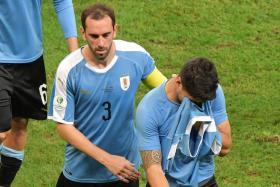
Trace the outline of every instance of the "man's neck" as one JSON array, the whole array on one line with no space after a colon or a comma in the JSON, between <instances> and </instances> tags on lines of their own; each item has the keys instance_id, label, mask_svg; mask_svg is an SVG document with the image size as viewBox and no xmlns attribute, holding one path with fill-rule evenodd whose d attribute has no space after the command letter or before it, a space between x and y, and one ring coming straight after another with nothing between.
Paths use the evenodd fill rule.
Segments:
<instances>
[{"instance_id":1,"label":"man's neck","mask_svg":"<svg viewBox=\"0 0 280 187\"><path fill-rule=\"evenodd\" d=\"M172 78L168 80L165 87L165 91L168 98L170 100L177 103L180 103L180 101L178 100L176 92L177 88L176 85L177 87L176 81L175 83L175 78Z\"/></svg>"}]
</instances>

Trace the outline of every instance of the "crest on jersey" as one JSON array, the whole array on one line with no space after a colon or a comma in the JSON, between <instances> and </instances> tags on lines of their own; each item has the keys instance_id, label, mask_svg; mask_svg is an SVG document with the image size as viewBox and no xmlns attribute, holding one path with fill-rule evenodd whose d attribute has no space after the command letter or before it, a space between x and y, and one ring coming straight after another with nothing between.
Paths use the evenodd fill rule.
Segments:
<instances>
[{"instance_id":1,"label":"crest on jersey","mask_svg":"<svg viewBox=\"0 0 280 187\"><path fill-rule=\"evenodd\" d=\"M54 99L53 104L56 110L62 110L66 108L67 104L67 102L65 98L61 96L58 95L54 97Z\"/></svg>"},{"instance_id":2,"label":"crest on jersey","mask_svg":"<svg viewBox=\"0 0 280 187\"><path fill-rule=\"evenodd\" d=\"M125 76L121 76L120 79L120 83L122 90L127 91L130 86L130 79L129 75L123 75Z\"/></svg>"}]
</instances>

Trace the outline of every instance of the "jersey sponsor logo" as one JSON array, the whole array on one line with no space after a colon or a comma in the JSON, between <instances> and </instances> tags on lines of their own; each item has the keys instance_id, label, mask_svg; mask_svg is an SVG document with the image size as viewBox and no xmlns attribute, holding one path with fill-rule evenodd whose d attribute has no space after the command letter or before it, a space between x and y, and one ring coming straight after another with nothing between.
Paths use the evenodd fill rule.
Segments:
<instances>
[{"instance_id":1,"label":"jersey sponsor logo","mask_svg":"<svg viewBox=\"0 0 280 187\"><path fill-rule=\"evenodd\" d=\"M90 95L92 93L88 90L82 89L80 89L80 93L86 95Z\"/></svg>"},{"instance_id":2,"label":"jersey sponsor logo","mask_svg":"<svg viewBox=\"0 0 280 187\"><path fill-rule=\"evenodd\" d=\"M125 76L121 76L120 79L120 83L122 90L127 91L130 86L130 79L129 75L123 75Z\"/></svg>"},{"instance_id":3,"label":"jersey sponsor logo","mask_svg":"<svg viewBox=\"0 0 280 187\"><path fill-rule=\"evenodd\" d=\"M62 96L57 95L57 96L54 97L54 106L56 110L62 110L66 108L67 103L66 99Z\"/></svg>"},{"instance_id":4,"label":"jersey sponsor logo","mask_svg":"<svg viewBox=\"0 0 280 187\"><path fill-rule=\"evenodd\" d=\"M111 86L105 86L107 87L103 88L103 91L106 92L112 92L113 91L113 87Z\"/></svg>"}]
</instances>

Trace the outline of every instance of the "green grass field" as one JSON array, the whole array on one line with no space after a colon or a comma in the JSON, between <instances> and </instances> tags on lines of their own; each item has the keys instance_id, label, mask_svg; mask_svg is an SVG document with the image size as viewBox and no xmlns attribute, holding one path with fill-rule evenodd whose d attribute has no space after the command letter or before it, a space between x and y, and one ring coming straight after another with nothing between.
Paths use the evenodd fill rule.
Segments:
<instances>
[{"instance_id":1,"label":"green grass field","mask_svg":"<svg viewBox=\"0 0 280 187\"><path fill-rule=\"evenodd\" d=\"M220 186L238 186L243 187L260 186L280 186L279 176L280 172L280 93L280 23L280 4L278 0L178 0L110 1L104 1L115 8L119 30L117 38L137 42L146 48L154 58L158 67L166 76L170 77L172 73L177 73L185 60L197 56L204 56L213 60L216 64L227 101L227 109L232 128L233 140L233 147L231 153L225 157L216 159L216 175ZM54 122L49 121L31 121L29 125L29 136L25 161L15 180L13 187L54 187L55 183L63 165L64 143L57 135ZM54 12L51 1L45 1L43 5L44 39L45 51L44 55L47 69L48 83L50 93L53 78L58 64L67 53L65 42ZM80 25L80 13L86 6L96 1L82 0L74 0L78 28ZM142 85L137 95L136 104L148 90ZM144 175L140 185L145 183ZM84 41L80 40L80 46Z\"/></svg>"}]
</instances>

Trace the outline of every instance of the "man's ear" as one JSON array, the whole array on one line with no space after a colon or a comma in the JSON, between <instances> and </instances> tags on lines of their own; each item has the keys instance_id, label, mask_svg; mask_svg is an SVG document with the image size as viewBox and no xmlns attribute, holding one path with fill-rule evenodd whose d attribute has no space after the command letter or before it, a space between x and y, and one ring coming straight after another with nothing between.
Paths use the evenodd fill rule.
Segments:
<instances>
[{"instance_id":1,"label":"man's ear","mask_svg":"<svg viewBox=\"0 0 280 187\"><path fill-rule=\"evenodd\" d=\"M115 24L113 28L114 29L114 33L113 38L115 39L116 38L119 26L116 24Z\"/></svg>"},{"instance_id":2,"label":"man's ear","mask_svg":"<svg viewBox=\"0 0 280 187\"><path fill-rule=\"evenodd\" d=\"M174 77L176 81L176 83L180 83L181 85L181 77L178 75L177 75Z\"/></svg>"},{"instance_id":3,"label":"man's ear","mask_svg":"<svg viewBox=\"0 0 280 187\"><path fill-rule=\"evenodd\" d=\"M85 35L85 30L81 25L80 30L81 36L82 36L84 40L86 40Z\"/></svg>"},{"instance_id":4,"label":"man's ear","mask_svg":"<svg viewBox=\"0 0 280 187\"><path fill-rule=\"evenodd\" d=\"M181 77L178 75L175 77L174 76L176 84L180 87L182 87Z\"/></svg>"}]
</instances>

